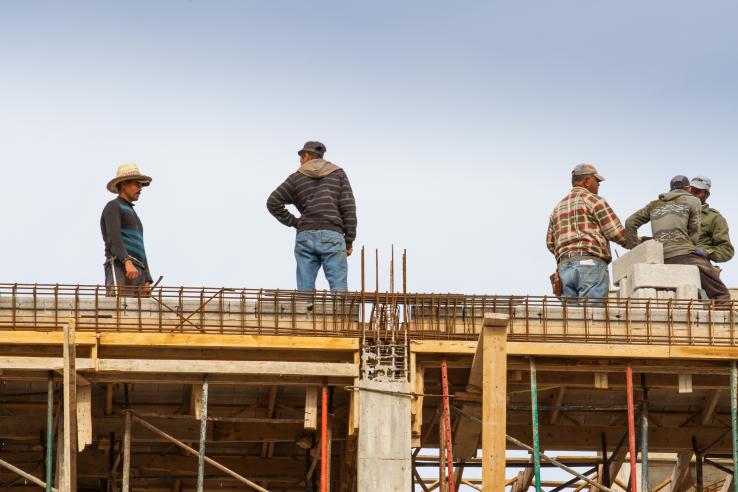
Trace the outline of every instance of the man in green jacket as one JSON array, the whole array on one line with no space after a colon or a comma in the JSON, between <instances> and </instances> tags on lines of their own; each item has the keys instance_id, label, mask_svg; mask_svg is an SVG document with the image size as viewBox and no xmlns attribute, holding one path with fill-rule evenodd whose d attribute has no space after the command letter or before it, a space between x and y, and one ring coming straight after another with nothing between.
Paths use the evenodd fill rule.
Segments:
<instances>
[{"instance_id":1,"label":"man in green jacket","mask_svg":"<svg viewBox=\"0 0 738 492\"><path fill-rule=\"evenodd\" d=\"M664 264L677 264L694 265L698 267L702 286L710 299L714 300L719 307L726 307L731 299L729 290L719 277L719 273L705 256L697 253L701 227L701 201L687 191L689 182L685 176L676 176L671 181L670 192L661 194L658 198L630 216L625 223L626 242L629 248L635 247L638 243L637 229L650 221L654 239L663 244Z\"/></svg>"},{"instance_id":2,"label":"man in green jacket","mask_svg":"<svg viewBox=\"0 0 738 492\"><path fill-rule=\"evenodd\" d=\"M697 246L696 253L705 256L711 261L719 263L729 261L734 255L734 248L730 241L728 224L725 218L716 210L710 207L706 202L710 195L711 185L711 180L703 176L697 176L691 180L689 191L702 202L701 219L701 231Z\"/></svg>"}]
</instances>

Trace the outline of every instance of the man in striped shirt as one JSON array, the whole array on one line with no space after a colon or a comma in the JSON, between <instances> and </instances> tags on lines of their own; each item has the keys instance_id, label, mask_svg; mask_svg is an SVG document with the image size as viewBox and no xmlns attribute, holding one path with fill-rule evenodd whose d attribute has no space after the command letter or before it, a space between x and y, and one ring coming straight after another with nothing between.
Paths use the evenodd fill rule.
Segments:
<instances>
[{"instance_id":1,"label":"man in striped shirt","mask_svg":"<svg viewBox=\"0 0 738 492\"><path fill-rule=\"evenodd\" d=\"M560 201L551 214L547 235L547 246L556 258L564 296L578 300L586 297L596 299L595 304L601 304L599 300L607 298L610 284L608 266L612 259L609 242L613 241L625 247L625 232L621 222L604 199L597 195L600 184L604 179L592 164L578 164L572 172L572 191Z\"/></svg>"},{"instance_id":2,"label":"man in striped shirt","mask_svg":"<svg viewBox=\"0 0 738 492\"><path fill-rule=\"evenodd\" d=\"M309 140L299 152L301 167L286 179L267 199L267 209L282 224L297 229L295 252L297 264L297 289L302 290L314 290L318 272L321 266L328 281L331 291L347 291L347 256L351 255L357 227L356 206L350 183L346 174L341 168L323 158L326 148L322 143ZM295 205L300 214L298 219L285 207L289 204Z\"/></svg>"}]
</instances>

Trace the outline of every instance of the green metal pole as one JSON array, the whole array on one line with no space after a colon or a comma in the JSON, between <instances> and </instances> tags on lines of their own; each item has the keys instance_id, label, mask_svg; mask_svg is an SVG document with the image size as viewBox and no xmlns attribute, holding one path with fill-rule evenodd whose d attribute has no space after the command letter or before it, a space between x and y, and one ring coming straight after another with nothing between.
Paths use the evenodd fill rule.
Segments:
<instances>
[{"instance_id":1,"label":"green metal pole","mask_svg":"<svg viewBox=\"0 0 738 492\"><path fill-rule=\"evenodd\" d=\"M51 492L53 483L52 469L53 457L53 435L54 391L54 372L49 370L48 375L47 406L47 422L46 445L46 468L45 472L46 484L46 491Z\"/></svg>"},{"instance_id":2,"label":"green metal pole","mask_svg":"<svg viewBox=\"0 0 738 492\"><path fill-rule=\"evenodd\" d=\"M530 368L531 402L532 425L533 441L533 446L534 450L533 455L535 486L536 492L541 492L540 461L539 434L539 418L538 409L537 386L537 380L535 360L533 357L530 357Z\"/></svg>"},{"instance_id":3,"label":"green metal pole","mask_svg":"<svg viewBox=\"0 0 738 492\"><path fill-rule=\"evenodd\" d=\"M738 492L738 480L735 475L738 470L738 369L736 369L736 363L734 360L730 362L730 423L733 430L733 485L735 492Z\"/></svg>"}]
</instances>

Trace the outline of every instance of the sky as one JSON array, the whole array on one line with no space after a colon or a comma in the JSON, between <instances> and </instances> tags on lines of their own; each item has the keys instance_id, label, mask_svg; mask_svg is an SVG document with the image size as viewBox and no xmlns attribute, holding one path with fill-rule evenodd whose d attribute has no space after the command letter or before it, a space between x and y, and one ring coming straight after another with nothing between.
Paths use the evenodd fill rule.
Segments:
<instances>
[{"instance_id":1,"label":"sky","mask_svg":"<svg viewBox=\"0 0 738 492\"><path fill-rule=\"evenodd\" d=\"M560 1L474 2L402 1L257 1L57 2L0 0L0 159L4 172L0 213L4 230L3 282L95 284L103 281L103 246L99 226L100 212L113 195L104 189L119 164L133 161L154 180L136 206L145 228L146 247L154 279L163 274L165 285L295 288L294 231L281 225L265 210L266 197L299 165L296 152L306 140L321 140L327 147L326 157L345 169L355 191L359 221L356 254L350 258L349 289L361 289L359 247L367 248L368 277L373 278L373 251L379 250L381 288L388 288L389 249L408 250L408 288L413 291L543 295L549 292L548 276L556 266L544 243L550 210L570 189L570 171L578 162L592 162L607 179L600 190L622 220L666 189L673 174L708 175L714 182L711 204L733 224L737 217L738 110L738 4L731 1ZM729 286L738 286L736 261L725 264L723 278Z\"/></svg>"}]
</instances>

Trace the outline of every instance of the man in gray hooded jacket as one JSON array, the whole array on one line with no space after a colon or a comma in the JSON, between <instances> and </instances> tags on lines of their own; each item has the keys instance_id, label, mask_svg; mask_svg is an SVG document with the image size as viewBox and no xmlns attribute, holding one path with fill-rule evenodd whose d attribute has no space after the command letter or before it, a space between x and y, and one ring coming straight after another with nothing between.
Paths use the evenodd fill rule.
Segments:
<instances>
[{"instance_id":1,"label":"man in gray hooded jacket","mask_svg":"<svg viewBox=\"0 0 738 492\"><path fill-rule=\"evenodd\" d=\"M664 260L665 264L681 264L694 265L699 268L702 286L709 298L721 303L730 302L730 292L720 279L717 271L705 257L695 253L700 235L700 230L702 207L700 200L690 194L686 189L690 185L686 176L676 176L671 181L671 190L633 214L625 222L626 244L631 248L638 244L637 229L643 225L651 221L653 238L663 244Z\"/></svg>"},{"instance_id":2,"label":"man in gray hooded jacket","mask_svg":"<svg viewBox=\"0 0 738 492\"><path fill-rule=\"evenodd\" d=\"M346 174L341 168L322 158L327 149L321 142L308 141L299 152L301 167L282 183L267 199L268 211L283 224L297 229L295 252L297 263L297 289L302 290L314 290L318 271L322 266L330 287L331 291L347 291L347 257L352 253L357 225L356 206L350 183ZM285 206L289 204L294 204L300 213L300 218L295 217Z\"/></svg>"}]
</instances>

